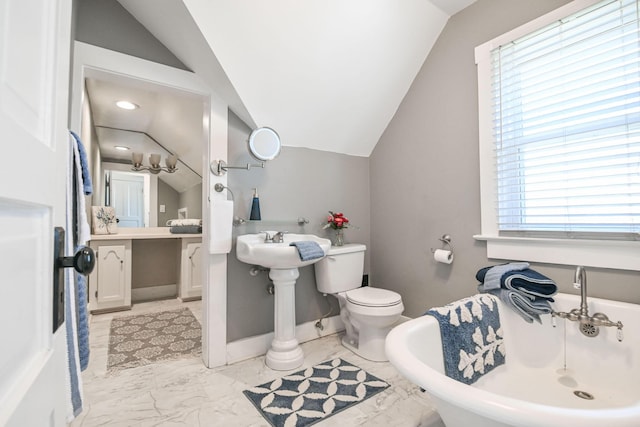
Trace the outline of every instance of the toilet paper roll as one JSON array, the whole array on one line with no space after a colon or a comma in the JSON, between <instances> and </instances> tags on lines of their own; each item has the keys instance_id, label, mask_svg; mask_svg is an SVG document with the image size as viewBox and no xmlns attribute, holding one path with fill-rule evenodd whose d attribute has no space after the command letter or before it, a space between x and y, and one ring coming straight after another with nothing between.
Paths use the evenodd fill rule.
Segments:
<instances>
[{"instance_id":1,"label":"toilet paper roll","mask_svg":"<svg viewBox=\"0 0 640 427\"><path fill-rule=\"evenodd\" d=\"M434 251L434 257L435 261L447 264L451 264L453 260L453 254L451 251L442 249L438 249Z\"/></svg>"}]
</instances>

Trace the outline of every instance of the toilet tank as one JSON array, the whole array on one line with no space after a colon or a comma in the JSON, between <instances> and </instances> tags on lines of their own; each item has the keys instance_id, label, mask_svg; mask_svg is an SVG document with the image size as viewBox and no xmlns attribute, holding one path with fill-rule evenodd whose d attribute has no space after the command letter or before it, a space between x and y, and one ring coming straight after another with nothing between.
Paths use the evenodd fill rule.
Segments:
<instances>
[{"instance_id":1,"label":"toilet tank","mask_svg":"<svg viewBox=\"0 0 640 427\"><path fill-rule=\"evenodd\" d=\"M362 277L364 269L364 255L366 250L366 246L362 244L348 244L341 246L332 246L325 257L314 265L317 287L320 292L330 294L346 291L360 287L362 283Z\"/></svg>"}]
</instances>

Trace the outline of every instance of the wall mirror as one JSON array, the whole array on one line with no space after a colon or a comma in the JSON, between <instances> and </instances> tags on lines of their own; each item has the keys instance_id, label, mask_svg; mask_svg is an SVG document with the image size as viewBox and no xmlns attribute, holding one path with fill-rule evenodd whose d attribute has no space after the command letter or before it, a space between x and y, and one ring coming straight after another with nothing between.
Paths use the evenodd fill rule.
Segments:
<instances>
[{"instance_id":1,"label":"wall mirror","mask_svg":"<svg viewBox=\"0 0 640 427\"><path fill-rule=\"evenodd\" d=\"M249 137L248 144L251 155L263 163L257 164L247 164L243 166L233 166L229 165L223 160L213 160L210 165L210 171L217 176L222 176L230 169L244 169L248 170L252 167L260 167L264 168L264 161L275 159L279 155L281 148L281 142L278 133L273 129L266 127L261 127L252 131Z\"/></svg>"},{"instance_id":2,"label":"wall mirror","mask_svg":"<svg viewBox=\"0 0 640 427\"><path fill-rule=\"evenodd\" d=\"M115 207L120 227L165 227L168 219L179 219L179 211L186 208L191 218L202 218L202 162L203 112L204 104L201 97L172 88L102 72L93 72L85 81L87 105L82 127L88 126L93 129L91 140L97 144L99 154L92 167L96 168L93 175L99 177L94 184L93 205L107 205ZM174 154L178 156L177 171L173 173L161 172L157 174L132 171L131 157L134 152L143 153L143 164L149 166L149 154L160 154L163 166L167 156ZM126 110L115 106L118 100L128 100L137 107L132 110Z\"/></svg>"},{"instance_id":3,"label":"wall mirror","mask_svg":"<svg viewBox=\"0 0 640 427\"><path fill-rule=\"evenodd\" d=\"M252 131L249 138L249 149L252 155L259 160L264 161L275 159L279 154L281 149L281 143L280 138L276 131L267 127L261 127Z\"/></svg>"}]
</instances>

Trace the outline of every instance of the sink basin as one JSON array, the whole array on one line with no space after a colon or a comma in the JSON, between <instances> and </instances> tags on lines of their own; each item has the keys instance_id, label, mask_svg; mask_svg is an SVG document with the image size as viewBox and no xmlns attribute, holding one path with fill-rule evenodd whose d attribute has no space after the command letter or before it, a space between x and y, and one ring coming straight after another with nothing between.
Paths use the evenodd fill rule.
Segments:
<instances>
[{"instance_id":1,"label":"sink basin","mask_svg":"<svg viewBox=\"0 0 640 427\"><path fill-rule=\"evenodd\" d=\"M302 261L299 256L297 249L293 246L289 246L291 242L304 241L316 241L326 254L331 245L331 241L311 234L284 234L283 243L265 243L265 233L241 235L237 237L236 255L239 260L245 263L257 265L273 269L290 269L297 268L312 264L320 260L321 258L306 261ZM269 231L270 236L276 233L274 231Z\"/></svg>"}]
</instances>

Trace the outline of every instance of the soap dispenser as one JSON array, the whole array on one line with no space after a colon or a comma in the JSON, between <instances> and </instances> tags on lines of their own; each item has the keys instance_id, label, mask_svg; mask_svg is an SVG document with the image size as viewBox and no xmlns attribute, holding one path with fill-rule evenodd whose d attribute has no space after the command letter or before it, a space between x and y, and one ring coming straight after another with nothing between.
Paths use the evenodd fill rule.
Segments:
<instances>
[{"instance_id":1,"label":"soap dispenser","mask_svg":"<svg viewBox=\"0 0 640 427\"><path fill-rule=\"evenodd\" d=\"M250 215L250 220L261 220L260 206L259 202L259 198L257 190L257 188L254 188L254 191L252 203Z\"/></svg>"}]
</instances>

